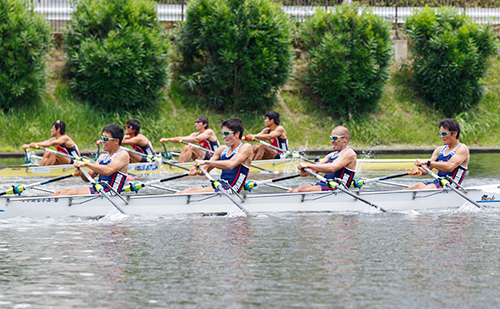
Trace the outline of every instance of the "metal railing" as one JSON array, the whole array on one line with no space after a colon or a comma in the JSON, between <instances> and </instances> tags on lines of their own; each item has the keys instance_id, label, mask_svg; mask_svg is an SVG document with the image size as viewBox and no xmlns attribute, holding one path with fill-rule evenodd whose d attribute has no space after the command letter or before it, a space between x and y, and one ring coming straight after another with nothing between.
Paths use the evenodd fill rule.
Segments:
<instances>
[{"instance_id":1,"label":"metal railing","mask_svg":"<svg viewBox=\"0 0 500 309\"><path fill-rule=\"evenodd\" d=\"M363 6L367 6L371 7L374 13L393 23L404 23L407 17L412 14L414 10L419 10L426 6L431 7L437 7L448 6L455 7L459 13L464 13L479 23L485 23L500 24L500 9L499 0L284 0L280 1L276 0L272 0L282 5L282 10L298 21L303 21L313 15L318 8L329 10L333 10L335 6L345 3L358 3ZM68 24L71 18L72 8L69 0L32 0L36 12L43 14L52 26L53 32L65 32ZM165 22L173 22L185 20L185 13L188 5L188 1L182 0L159 0L157 9L158 13L158 20Z\"/></svg>"}]
</instances>

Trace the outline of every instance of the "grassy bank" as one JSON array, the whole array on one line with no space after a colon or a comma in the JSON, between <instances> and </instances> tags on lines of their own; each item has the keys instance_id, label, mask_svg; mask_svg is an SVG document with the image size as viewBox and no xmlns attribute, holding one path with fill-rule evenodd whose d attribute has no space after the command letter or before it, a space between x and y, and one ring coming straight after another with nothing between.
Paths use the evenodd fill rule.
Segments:
<instances>
[{"instance_id":1,"label":"grassy bank","mask_svg":"<svg viewBox=\"0 0 500 309\"><path fill-rule=\"evenodd\" d=\"M189 95L175 80L166 92L165 100L155 109L138 111L133 113L119 110L111 113L100 110L74 98L62 73L64 62L51 60L49 64L50 72L49 89L41 104L1 113L0 151L22 151L21 144L33 141L40 141L50 138L50 126L57 118L67 123L67 132L79 145L81 149L96 150L94 142L100 135L102 127L107 124L116 123L124 126L129 117L141 120L141 132L149 137L156 149L161 149L160 138L173 136L186 135L194 131L194 121L197 115L205 115L210 118L212 128L218 129L221 121L235 115L243 119L246 133L258 133L263 127L263 116L256 114L221 114L207 109L201 100ZM351 142L353 147L378 149L393 148L433 147L441 142L437 132L437 122L443 117L426 104L409 85L410 72L394 67L392 77L387 85L378 110L374 113L361 119L354 119L345 124L351 131ZM282 123L288 132L291 149L322 149L329 148L329 134L334 126L340 124L335 115L330 115L318 105L319 99L304 82L304 78L301 72L304 67L303 61L298 59L293 77L280 93L279 101L273 109L281 113ZM481 103L469 112L458 116L463 126L462 141L474 147L500 147L500 60L495 60L490 70L490 74L484 81L488 90ZM62 51L53 51L51 59L63 59ZM170 144L168 149L180 149L180 144Z\"/></svg>"}]
</instances>

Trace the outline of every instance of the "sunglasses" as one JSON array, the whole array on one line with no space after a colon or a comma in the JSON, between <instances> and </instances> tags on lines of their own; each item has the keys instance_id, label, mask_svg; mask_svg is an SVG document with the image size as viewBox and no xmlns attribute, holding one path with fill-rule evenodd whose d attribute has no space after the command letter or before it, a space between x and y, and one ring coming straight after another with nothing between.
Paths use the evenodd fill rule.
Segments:
<instances>
[{"instance_id":1,"label":"sunglasses","mask_svg":"<svg viewBox=\"0 0 500 309\"><path fill-rule=\"evenodd\" d=\"M445 137L443 136L447 136L447 135L452 133L456 131L451 131L449 132L439 132L439 135Z\"/></svg>"},{"instance_id":2,"label":"sunglasses","mask_svg":"<svg viewBox=\"0 0 500 309\"><path fill-rule=\"evenodd\" d=\"M340 138L344 137L347 135L344 135L340 136L330 136L330 140L332 141L336 141Z\"/></svg>"},{"instance_id":3,"label":"sunglasses","mask_svg":"<svg viewBox=\"0 0 500 309\"><path fill-rule=\"evenodd\" d=\"M133 126L129 125L126 125L126 128L131 129L133 129Z\"/></svg>"},{"instance_id":4,"label":"sunglasses","mask_svg":"<svg viewBox=\"0 0 500 309\"><path fill-rule=\"evenodd\" d=\"M233 131L221 131L221 134L224 136L228 136L233 133L235 132Z\"/></svg>"},{"instance_id":5,"label":"sunglasses","mask_svg":"<svg viewBox=\"0 0 500 309\"><path fill-rule=\"evenodd\" d=\"M108 142L112 140L117 140L117 138L112 138L104 136L101 136L101 140L104 142Z\"/></svg>"}]
</instances>

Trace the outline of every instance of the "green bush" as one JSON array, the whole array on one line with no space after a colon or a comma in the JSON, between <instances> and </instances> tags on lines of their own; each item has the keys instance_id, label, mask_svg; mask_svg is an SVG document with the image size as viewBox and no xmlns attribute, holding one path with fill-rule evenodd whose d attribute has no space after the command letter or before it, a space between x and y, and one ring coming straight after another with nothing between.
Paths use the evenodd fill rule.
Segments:
<instances>
[{"instance_id":1,"label":"green bush","mask_svg":"<svg viewBox=\"0 0 500 309\"><path fill-rule=\"evenodd\" d=\"M169 83L170 69L168 59L170 44L164 28L157 20L156 5L153 1L145 0L81 0L73 14L69 30L66 37L66 51L68 59L67 63L72 73L71 86L74 92L82 98L107 109L120 108L135 108L151 106L161 98L163 89Z\"/></svg>"},{"instance_id":2,"label":"green bush","mask_svg":"<svg viewBox=\"0 0 500 309\"><path fill-rule=\"evenodd\" d=\"M321 9L316 10L316 15L303 24L300 30L300 35L308 52L308 59L307 80L314 92L320 94L322 100L331 112L341 116L354 115L374 110L381 95L385 83L389 77L388 67L391 61L392 53L392 45L389 24L379 17L364 9L358 14L358 5L342 5L336 7L334 12L328 13Z\"/></svg>"},{"instance_id":3,"label":"green bush","mask_svg":"<svg viewBox=\"0 0 500 309\"><path fill-rule=\"evenodd\" d=\"M405 26L405 30L409 38L415 76L414 82L417 89L426 100L434 104L436 109L451 117L468 110L482 99L483 87L480 80L485 74L489 63L488 58L496 53L498 42L489 26L482 24L476 24L467 17L450 8L444 8L435 10L427 8L417 12L408 19Z\"/></svg>"},{"instance_id":4,"label":"green bush","mask_svg":"<svg viewBox=\"0 0 500 309\"><path fill-rule=\"evenodd\" d=\"M0 108L6 110L15 106L32 104L38 101L45 90L46 80L46 68L45 63L46 53L50 46L51 36L50 24L41 15L34 13L28 2L20 0L0 0Z\"/></svg>"},{"instance_id":5,"label":"green bush","mask_svg":"<svg viewBox=\"0 0 500 309\"><path fill-rule=\"evenodd\" d=\"M183 58L183 85L192 90L198 85L206 96L208 104L212 107L238 111L256 111L266 109L275 103L277 90L287 81L293 64L292 51L292 26L286 15L279 8L268 0L192 0L186 14L186 21L179 31L179 51Z\"/></svg>"}]
</instances>

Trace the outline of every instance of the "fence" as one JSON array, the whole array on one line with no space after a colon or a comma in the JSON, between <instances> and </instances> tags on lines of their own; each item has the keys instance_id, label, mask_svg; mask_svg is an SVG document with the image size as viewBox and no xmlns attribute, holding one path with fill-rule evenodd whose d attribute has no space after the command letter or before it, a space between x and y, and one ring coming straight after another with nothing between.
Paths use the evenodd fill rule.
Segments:
<instances>
[{"instance_id":1,"label":"fence","mask_svg":"<svg viewBox=\"0 0 500 309\"><path fill-rule=\"evenodd\" d=\"M500 24L500 15L499 0L285 0L281 1L275 0L271 0L282 5L282 10L298 21L302 21L313 15L319 7L328 10L332 10L336 6L343 3L358 3L363 6L370 6L374 13L395 24L404 23L407 16L411 15L413 11L426 6L433 7L451 6L456 8L459 13L464 13L479 23L485 23ZM36 12L43 14L52 26L53 32L64 32L71 17L72 7L68 0L32 0ZM188 1L182 0L159 0L157 9L158 13L158 20L166 22L173 22L185 20L185 13L188 5Z\"/></svg>"}]
</instances>

